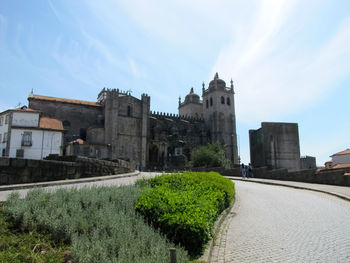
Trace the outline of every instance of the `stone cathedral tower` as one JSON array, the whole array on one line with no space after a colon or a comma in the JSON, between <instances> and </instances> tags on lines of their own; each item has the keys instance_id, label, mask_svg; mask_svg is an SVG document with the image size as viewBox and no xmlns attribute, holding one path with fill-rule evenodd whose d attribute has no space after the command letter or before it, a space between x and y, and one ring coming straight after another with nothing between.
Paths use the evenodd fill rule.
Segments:
<instances>
[{"instance_id":1,"label":"stone cathedral tower","mask_svg":"<svg viewBox=\"0 0 350 263\"><path fill-rule=\"evenodd\" d=\"M208 90L207 88L206 90L203 82L202 95L202 100L200 100L198 95L193 92L193 87L183 102L179 98L179 115L194 118L203 118L207 132L209 141L214 142L219 142L227 147L226 150L227 157L235 164L239 164L237 146L236 119L235 112L234 89L232 79L230 87L226 87L226 82L219 78L218 73L216 73L213 80L209 84Z\"/></svg>"},{"instance_id":2,"label":"stone cathedral tower","mask_svg":"<svg viewBox=\"0 0 350 263\"><path fill-rule=\"evenodd\" d=\"M213 142L217 141L227 146L226 151L227 156L229 157L234 164L239 164L237 146L236 120L233 82L231 79L231 87L226 87L226 82L219 78L218 73L216 73L213 80L209 84L208 89L205 89L204 82L202 90L203 106L203 116L205 124L210 134L210 138Z\"/></svg>"}]
</instances>

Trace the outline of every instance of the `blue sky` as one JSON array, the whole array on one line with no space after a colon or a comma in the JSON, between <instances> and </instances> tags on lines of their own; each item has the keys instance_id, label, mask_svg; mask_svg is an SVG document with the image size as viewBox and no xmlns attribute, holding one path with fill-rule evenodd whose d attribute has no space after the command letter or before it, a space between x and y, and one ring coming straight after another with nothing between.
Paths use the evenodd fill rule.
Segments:
<instances>
[{"instance_id":1,"label":"blue sky","mask_svg":"<svg viewBox=\"0 0 350 263\"><path fill-rule=\"evenodd\" d=\"M28 95L33 88L35 94L94 101L102 87L132 90L132 95L139 98L142 93L148 93L151 97L151 110L173 113L177 113L178 97L184 98L192 86L199 95L203 80L207 85L217 71L228 85L231 77L235 83L236 99L237 132L239 136L240 152L243 162L249 162L249 146L248 129L258 129L262 121L295 122L299 124L301 154L316 156L318 165L322 165L334 153L350 147L350 119L349 115L350 81L350 1L346 0L276 0L256 1L210 0L174 1L139 0L117 1L108 0L88 1L0 0L0 111L26 104Z\"/></svg>"}]
</instances>

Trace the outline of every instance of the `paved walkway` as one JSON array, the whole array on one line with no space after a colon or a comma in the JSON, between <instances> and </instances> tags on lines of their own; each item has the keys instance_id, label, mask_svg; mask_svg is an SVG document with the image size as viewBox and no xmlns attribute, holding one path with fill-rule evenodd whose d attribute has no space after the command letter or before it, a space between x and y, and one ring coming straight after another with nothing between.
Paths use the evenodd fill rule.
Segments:
<instances>
[{"instance_id":1,"label":"paved walkway","mask_svg":"<svg viewBox=\"0 0 350 263\"><path fill-rule=\"evenodd\" d=\"M318 192L295 189L295 187L303 189L312 188L316 190L327 191L346 198L350 197L350 188L323 185L319 188L315 185L291 182L257 179L244 180L238 178L234 180L236 184L236 201L230 212L221 225L217 239L211 251L211 255L207 261L212 262L350 262L350 202L331 195ZM282 183L288 185L289 188L280 186ZM267 185L273 183L280 185Z\"/></svg>"},{"instance_id":2,"label":"paved walkway","mask_svg":"<svg viewBox=\"0 0 350 263\"><path fill-rule=\"evenodd\" d=\"M59 188L76 188L98 186L116 186L132 184L137 180L143 178L152 177L162 173L152 172L134 172L132 173L99 177L82 178L80 179L68 180L54 181L38 183L9 185L0 186L0 201L5 201L8 195L12 192L19 192L20 196L24 197L28 191L34 187L43 187L51 191L53 191Z\"/></svg>"},{"instance_id":3,"label":"paved walkway","mask_svg":"<svg viewBox=\"0 0 350 263\"><path fill-rule=\"evenodd\" d=\"M344 199L350 201L350 187L342 186L331 185L321 184L315 184L299 182L291 181L286 181L276 180L266 179L254 178L244 179L241 177L227 177L229 178L236 181L247 181L266 184L275 185L285 186L300 189L311 190L319 192L327 193Z\"/></svg>"}]
</instances>

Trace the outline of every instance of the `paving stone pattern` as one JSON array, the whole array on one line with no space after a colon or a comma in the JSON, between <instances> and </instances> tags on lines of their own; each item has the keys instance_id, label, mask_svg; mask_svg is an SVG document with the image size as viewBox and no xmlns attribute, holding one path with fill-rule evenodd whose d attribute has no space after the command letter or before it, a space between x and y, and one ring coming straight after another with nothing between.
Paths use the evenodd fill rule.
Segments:
<instances>
[{"instance_id":1,"label":"paving stone pattern","mask_svg":"<svg viewBox=\"0 0 350 263\"><path fill-rule=\"evenodd\" d=\"M211 262L350 262L350 202L325 194L303 190L283 187L236 181L236 202L227 220L223 223L222 228L212 252Z\"/></svg>"}]
</instances>

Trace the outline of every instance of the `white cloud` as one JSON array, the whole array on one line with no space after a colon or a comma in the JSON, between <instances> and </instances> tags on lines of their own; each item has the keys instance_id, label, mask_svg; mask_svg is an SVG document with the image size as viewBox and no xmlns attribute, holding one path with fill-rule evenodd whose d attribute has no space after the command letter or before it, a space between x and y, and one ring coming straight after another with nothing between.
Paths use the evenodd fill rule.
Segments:
<instances>
[{"instance_id":1,"label":"white cloud","mask_svg":"<svg viewBox=\"0 0 350 263\"><path fill-rule=\"evenodd\" d=\"M305 52L303 40L295 40L293 35L285 34L289 30L294 33L303 26L303 20L298 18L296 7L301 8L297 2L265 1L262 5L258 16L252 28L246 28L246 32L235 32L234 42L221 51L213 68L213 72L218 70L225 79L234 78L236 84L237 102L237 114L242 121L270 120L292 111L297 111L320 98L327 90L332 88L332 83L350 71L350 28L349 21L344 22L332 39L320 47L316 47L313 51ZM273 3L277 6L269 6Z\"/></svg>"}]
</instances>

